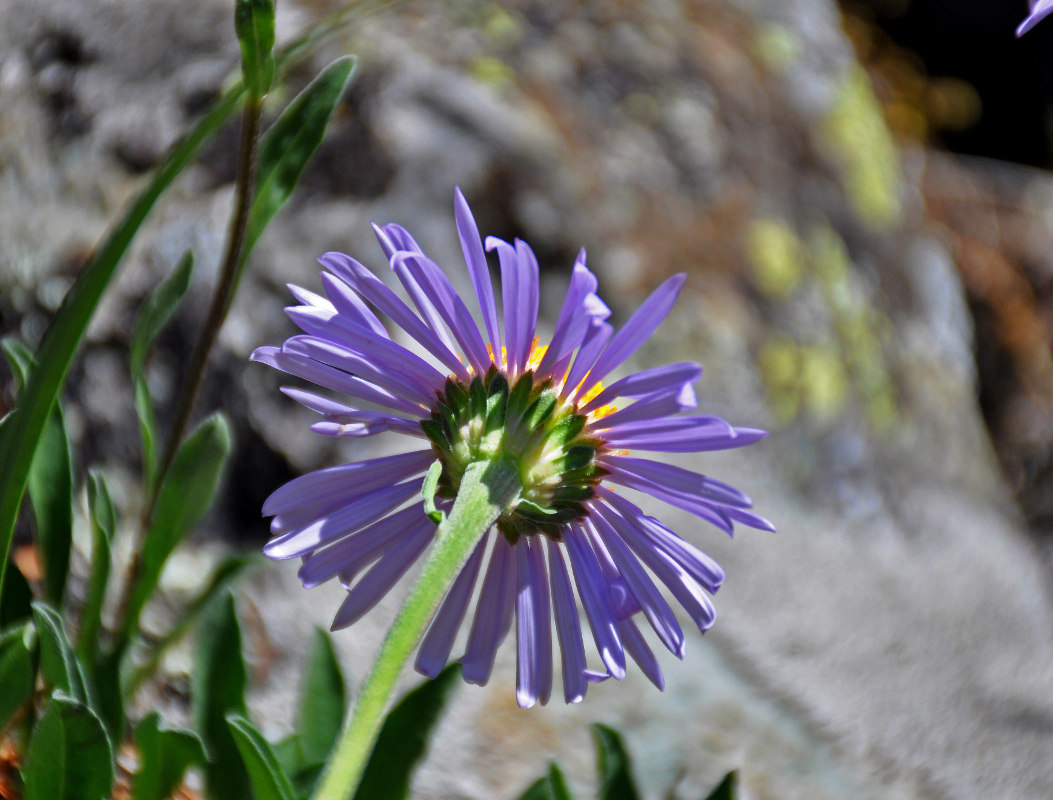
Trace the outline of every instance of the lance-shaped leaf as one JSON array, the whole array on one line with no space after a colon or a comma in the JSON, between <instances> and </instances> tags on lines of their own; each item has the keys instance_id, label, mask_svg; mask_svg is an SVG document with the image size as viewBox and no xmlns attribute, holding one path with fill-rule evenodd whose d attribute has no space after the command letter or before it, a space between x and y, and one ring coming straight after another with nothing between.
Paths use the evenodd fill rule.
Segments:
<instances>
[{"instance_id":1,"label":"lance-shaped leaf","mask_svg":"<svg viewBox=\"0 0 1053 800\"><path fill-rule=\"evenodd\" d=\"M100 628L102 608L111 569L111 544L116 524L116 513L103 477L100 473L93 471L88 476L88 502L92 533L92 546L91 567L77 641L77 652L86 663L93 663L98 652L98 636Z\"/></svg>"},{"instance_id":2,"label":"lance-shaped leaf","mask_svg":"<svg viewBox=\"0 0 1053 800\"><path fill-rule=\"evenodd\" d=\"M386 800L402 800L408 797L412 772L425 753L432 728L437 721L449 692L458 681L459 664L452 664L444 669L434 680L425 682L405 696L387 716L362 777L361 782L354 796L355 800L369 800L382 797Z\"/></svg>"},{"instance_id":3,"label":"lance-shaped leaf","mask_svg":"<svg viewBox=\"0 0 1053 800\"><path fill-rule=\"evenodd\" d=\"M346 703L346 692L343 676L329 635L320 629L315 629L311 642L308 659L303 679L299 709L298 730L303 759L306 765L323 764L340 730Z\"/></svg>"},{"instance_id":4,"label":"lance-shaped leaf","mask_svg":"<svg viewBox=\"0 0 1053 800\"><path fill-rule=\"evenodd\" d=\"M227 592L220 596L206 614L198 631L198 655L192 678L192 709L195 728L202 738L211 760L204 770L209 796L226 800L242 800L251 797L250 781L226 719L227 713L246 714L245 695L247 671L242 652L241 629L236 613L233 594Z\"/></svg>"},{"instance_id":5,"label":"lance-shaped leaf","mask_svg":"<svg viewBox=\"0 0 1053 800\"><path fill-rule=\"evenodd\" d=\"M186 770L192 766L202 766L208 761L202 740L191 730L164 727L160 714L155 711L143 718L136 727L134 736L140 764L132 785L132 800L164 800L170 797L182 781Z\"/></svg>"},{"instance_id":6,"label":"lance-shaped leaf","mask_svg":"<svg viewBox=\"0 0 1053 800\"><path fill-rule=\"evenodd\" d=\"M519 800L574 800L567 787L564 776L554 761L550 766L548 773L533 784L520 796Z\"/></svg>"},{"instance_id":7,"label":"lance-shaped leaf","mask_svg":"<svg viewBox=\"0 0 1053 800\"><path fill-rule=\"evenodd\" d=\"M632 776L629 757L624 748L619 734L611 728L600 724L593 724L591 728L597 753L600 788L597 797L601 800L637 800L638 796Z\"/></svg>"},{"instance_id":8,"label":"lance-shaped leaf","mask_svg":"<svg viewBox=\"0 0 1053 800\"><path fill-rule=\"evenodd\" d=\"M244 82L251 96L258 98L268 92L274 75L274 63L273 50L275 38L274 27L274 0L235 0L235 31L240 45Z\"/></svg>"},{"instance_id":9,"label":"lance-shaped leaf","mask_svg":"<svg viewBox=\"0 0 1053 800\"><path fill-rule=\"evenodd\" d=\"M248 719L239 714L227 714L226 720L252 784L255 800L298 800L288 778L284 773L270 745Z\"/></svg>"},{"instance_id":10,"label":"lance-shaped leaf","mask_svg":"<svg viewBox=\"0 0 1053 800\"><path fill-rule=\"evenodd\" d=\"M70 642L61 617L54 609L42 602L35 602L32 606L34 623L40 640L41 671L46 682L79 702L88 703L93 699L86 673Z\"/></svg>"},{"instance_id":11,"label":"lance-shaped leaf","mask_svg":"<svg viewBox=\"0 0 1053 800\"><path fill-rule=\"evenodd\" d=\"M309 160L323 139L329 122L344 92L354 70L355 62L354 57L343 57L329 64L286 108L262 138L256 188L250 212L245 241L238 273L239 279L252 249L268 223L289 198Z\"/></svg>"},{"instance_id":12,"label":"lance-shaped leaf","mask_svg":"<svg viewBox=\"0 0 1053 800\"><path fill-rule=\"evenodd\" d=\"M173 316L188 289L193 267L193 254L188 251L180 263L148 296L142 304L133 323L130 341L130 368L134 389L134 400L140 427L145 485L152 488L156 469L156 425L153 407L144 373L145 364L151 345Z\"/></svg>"},{"instance_id":13,"label":"lance-shaped leaf","mask_svg":"<svg viewBox=\"0 0 1053 800\"><path fill-rule=\"evenodd\" d=\"M46 596L58 606L62 603L69 566L73 518L73 484L72 457L61 406L57 403L46 421L32 461L28 478L28 487L37 527L37 536L44 567L44 583ZM36 367L31 354L24 344L10 336L0 343L19 384L24 387Z\"/></svg>"},{"instance_id":14,"label":"lance-shaped leaf","mask_svg":"<svg viewBox=\"0 0 1053 800\"><path fill-rule=\"evenodd\" d=\"M174 549L211 504L231 448L230 426L223 415L216 413L205 419L181 444L160 488L154 513L146 534L141 555L140 570L129 604L124 633L128 636L137 629L139 615L157 587L164 564Z\"/></svg>"},{"instance_id":15,"label":"lance-shaped leaf","mask_svg":"<svg viewBox=\"0 0 1053 800\"><path fill-rule=\"evenodd\" d=\"M4 728L17 710L31 699L33 695L37 662L37 636L33 625L26 624L6 631L0 635L0 687L4 687L0 694L0 731Z\"/></svg>"},{"instance_id":16,"label":"lance-shaped leaf","mask_svg":"<svg viewBox=\"0 0 1053 800\"><path fill-rule=\"evenodd\" d=\"M23 774L25 782L25 800L98 800L109 797L114 777L113 750L107 733L100 719L88 706L57 690L32 732Z\"/></svg>"},{"instance_id":17,"label":"lance-shaped leaf","mask_svg":"<svg viewBox=\"0 0 1053 800\"><path fill-rule=\"evenodd\" d=\"M118 264L141 225L159 197L192 158L199 148L226 119L244 94L244 88L238 85L226 93L168 154L152 181L144 188L122 219L94 252L78 276L48 328L36 356L37 366L20 392L13 413L15 422L0 429L0 565L7 563L16 520L25 491L33 457L77 349L96 307L115 274ZM0 571L0 583L5 574Z\"/></svg>"},{"instance_id":18,"label":"lance-shaped leaf","mask_svg":"<svg viewBox=\"0 0 1053 800\"><path fill-rule=\"evenodd\" d=\"M713 790L707 797L706 800L737 800L739 797L738 784L738 775L736 771L730 771L724 778Z\"/></svg>"}]
</instances>

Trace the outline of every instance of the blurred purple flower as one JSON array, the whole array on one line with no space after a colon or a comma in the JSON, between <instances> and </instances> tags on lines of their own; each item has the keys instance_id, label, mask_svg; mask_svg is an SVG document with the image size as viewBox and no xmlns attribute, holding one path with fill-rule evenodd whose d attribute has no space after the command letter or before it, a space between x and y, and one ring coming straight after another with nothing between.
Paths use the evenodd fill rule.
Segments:
<instances>
[{"instance_id":1,"label":"blurred purple flower","mask_svg":"<svg viewBox=\"0 0 1053 800\"><path fill-rule=\"evenodd\" d=\"M303 332L278 347L260 347L251 358L360 402L353 406L300 389L284 387L284 393L323 416L311 429L333 437L363 437L389 431L413 438L422 446L405 453L318 470L287 483L268 497L262 512L273 517L266 555L276 559L302 558L299 576L308 589L337 576L349 593L333 621L333 630L351 625L369 611L425 551L437 528L422 499L423 476L437 459L442 467L435 500L439 510L449 510L467 464L497 455L517 461L524 486L519 500L481 541L448 592L419 648L416 669L433 678L445 666L482 572L482 584L461 663L464 680L485 685L515 615L518 647L518 703L525 707L549 700L553 679L552 616L560 646L565 700L579 703L591 681L625 676L626 651L660 689L665 684L658 663L636 624L640 612L669 651L682 658L685 636L652 576L665 586L702 632L712 625L715 614L710 598L725 578L721 566L614 490L613 485L646 493L698 516L731 535L734 522L773 531L771 523L750 511L751 499L731 486L662 461L631 456L628 451L697 452L742 447L764 438L765 431L735 427L715 416L680 413L697 407L693 386L702 367L690 362L650 368L604 386L601 382L631 356L667 316L685 279L681 273L663 282L618 332L605 321L611 312L596 294L597 281L580 252L549 345L539 346L535 337L539 300L539 265L529 245L487 237L485 249L498 251L503 327L475 219L459 189L455 198L456 226L484 323L485 337L446 275L398 224L373 229L416 312L357 260L337 252L322 256L324 296L290 285L298 304L285 310ZM574 587L583 606L604 670L588 670ZM398 326L428 354L423 357L392 340L377 312Z\"/></svg>"},{"instance_id":2,"label":"blurred purple flower","mask_svg":"<svg viewBox=\"0 0 1053 800\"><path fill-rule=\"evenodd\" d=\"M1023 35L1029 31L1042 20L1053 12L1053 0L1030 0L1030 12L1028 16L1017 28L1016 33L1018 37Z\"/></svg>"}]
</instances>

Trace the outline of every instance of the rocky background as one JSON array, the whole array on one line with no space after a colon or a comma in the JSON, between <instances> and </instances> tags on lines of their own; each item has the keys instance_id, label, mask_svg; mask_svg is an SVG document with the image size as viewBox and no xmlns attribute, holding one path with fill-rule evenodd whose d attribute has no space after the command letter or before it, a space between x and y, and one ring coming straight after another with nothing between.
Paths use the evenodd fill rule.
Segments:
<instances>
[{"instance_id":1,"label":"rocky background","mask_svg":"<svg viewBox=\"0 0 1053 800\"><path fill-rule=\"evenodd\" d=\"M699 394L707 411L774 431L764 445L683 461L744 488L780 529L774 536L745 529L735 541L664 509L664 519L725 564L729 580L717 599L720 622L706 638L691 638L684 663L666 658L667 688L661 695L640 675L595 687L580 708L516 709L512 647L505 647L490 687L459 689L415 783L420 798L513 798L556 757L583 798L592 793L592 755L585 722L601 720L624 730L646 798L698 799L729 768L739 768L750 798L1048 798L1053 796L1053 364L1052 359L1053 181L1033 168L949 153L934 144L974 129L986 101L961 80L938 80L875 25L874 9L822 0L668 0L592 3L454 1L363 4L286 85L291 95L328 59L351 51L361 58L355 82L293 201L265 234L225 329L200 409L224 407L236 422L237 450L221 505L167 573L172 601L188 594L223 550L258 548L268 533L257 509L270 491L296 473L359 456L368 445L339 446L307 432L308 415L277 392L278 375L245 361L253 347L289 336L284 283L317 284L316 255L337 248L383 267L367 222L401 221L441 264L460 264L452 216L452 187L460 184L486 233L531 241L543 263L543 313L556 307L577 248L584 245L618 321L664 277L679 270L691 275L681 301L638 362L699 359L707 366ZM227 1L2 0L0 38L0 329L35 343L92 246L171 143L217 94L238 63ZM144 229L95 320L65 394L79 470L101 466L122 491L118 502L134 519L137 434L126 372L127 333L138 302L190 247L197 261L190 298L152 362L151 386L165 409L202 319L219 258L231 201L237 128L232 126L183 177ZM264 567L245 583L239 601L254 651L255 716L272 739L289 727L306 636L336 609L340 588L299 589L292 564ZM363 674L398 602L335 637L351 675ZM190 646L166 663L167 683L142 701L184 714ZM339 7L326 0L279 0L279 38L289 38Z\"/></svg>"}]
</instances>

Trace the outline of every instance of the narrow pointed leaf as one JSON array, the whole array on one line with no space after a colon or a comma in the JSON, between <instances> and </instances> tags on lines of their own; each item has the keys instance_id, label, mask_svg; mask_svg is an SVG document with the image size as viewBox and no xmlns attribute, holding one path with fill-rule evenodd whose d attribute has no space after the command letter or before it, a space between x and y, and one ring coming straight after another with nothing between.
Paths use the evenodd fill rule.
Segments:
<instances>
[{"instance_id":1,"label":"narrow pointed leaf","mask_svg":"<svg viewBox=\"0 0 1053 800\"><path fill-rule=\"evenodd\" d=\"M179 264L161 283L157 285L140 306L133 323L130 341L130 370L133 377L138 378L142 373L149 349L158 335L172 318L188 289L193 268L193 254L189 250Z\"/></svg>"},{"instance_id":2,"label":"narrow pointed leaf","mask_svg":"<svg viewBox=\"0 0 1053 800\"><path fill-rule=\"evenodd\" d=\"M248 719L238 714L227 714L226 721L251 780L255 800L297 800L290 781L283 771L270 745Z\"/></svg>"},{"instance_id":3,"label":"narrow pointed leaf","mask_svg":"<svg viewBox=\"0 0 1053 800\"><path fill-rule=\"evenodd\" d=\"M236 613L233 595L228 592L220 596L204 617L198 633L198 657L192 676L192 709L195 729L201 736L211 760L204 770L208 796L225 800L248 800L251 796L250 781L226 719L226 713L246 714L245 695L247 671L242 653L241 630Z\"/></svg>"},{"instance_id":4,"label":"narrow pointed leaf","mask_svg":"<svg viewBox=\"0 0 1053 800\"><path fill-rule=\"evenodd\" d=\"M346 704L346 692L343 676L329 634L316 628L312 638L308 660L301 691L298 726L300 744L305 765L321 764L325 761L339 732Z\"/></svg>"},{"instance_id":5,"label":"narrow pointed leaf","mask_svg":"<svg viewBox=\"0 0 1053 800\"><path fill-rule=\"evenodd\" d=\"M412 772L425 753L432 728L438 719L450 690L458 681L459 665L454 664L447 667L433 680L427 681L404 697L386 718L354 798L358 800L369 800L382 797L386 800L401 800L408 797Z\"/></svg>"},{"instance_id":6,"label":"narrow pointed leaf","mask_svg":"<svg viewBox=\"0 0 1053 800\"><path fill-rule=\"evenodd\" d=\"M174 549L211 504L231 448L230 426L223 415L216 413L204 420L180 445L158 494L154 515L146 534L141 555L140 571L129 605L124 632L127 637L136 630L140 613L158 585L164 564Z\"/></svg>"},{"instance_id":7,"label":"narrow pointed leaf","mask_svg":"<svg viewBox=\"0 0 1053 800\"><path fill-rule=\"evenodd\" d=\"M730 771L724 778L713 790L707 797L706 800L737 800L739 797L738 784L738 775L736 771Z\"/></svg>"},{"instance_id":8,"label":"narrow pointed leaf","mask_svg":"<svg viewBox=\"0 0 1053 800\"><path fill-rule=\"evenodd\" d=\"M86 703L92 699L89 685L85 672L74 651L64 627L62 619L54 609L42 602L35 602L32 606L33 618L40 641L41 671L47 684L65 693L75 700Z\"/></svg>"},{"instance_id":9,"label":"narrow pointed leaf","mask_svg":"<svg viewBox=\"0 0 1053 800\"><path fill-rule=\"evenodd\" d=\"M45 423L28 475L28 488L37 527L37 538L44 567L45 595L57 605L62 603L69 566L73 518L73 485L72 456L61 407L57 403ZM9 336L2 341L3 350L21 386L25 386L35 367L32 356L23 343Z\"/></svg>"},{"instance_id":10,"label":"narrow pointed leaf","mask_svg":"<svg viewBox=\"0 0 1053 800\"><path fill-rule=\"evenodd\" d=\"M145 487L153 487L156 479L157 461L157 425L152 400L146 380L141 376L134 379L133 398L139 424L142 453L143 483Z\"/></svg>"},{"instance_id":11,"label":"narrow pointed leaf","mask_svg":"<svg viewBox=\"0 0 1053 800\"><path fill-rule=\"evenodd\" d=\"M548 773L533 784L520 796L519 800L574 800L569 792L563 774L556 764L552 762Z\"/></svg>"},{"instance_id":12,"label":"narrow pointed leaf","mask_svg":"<svg viewBox=\"0 0 1053 800\"><path fill-rule=\"evenodd\" d=\"M98 636L100 628L102 608L111 569L111 544L116 524L116 513L102 474L92 471L88 479L88 502L92 533L92 556L87 591L78 634L77 651L85 662L92 663L98 652Z\"/></svg>"},{"instance_id":13,"label":"narrow pointed leaf","mask_svg":"<svg viewBox=\"0 0 1053 800\"><path fill-rule=\"evenodd\" d=\"M0 731L4 728L17 710L32 698L35 684L37 653L37 636L33 626L27 624L6 631L0 635L0 687L4 687L0 694Z\"/></svg>"},{"instance_id":14,"label":"narrow pointed leaf","mask_svg":"<svg viewBox=\"0 0 1053 800\"><path fill-rule=\"evenodd\" d=\"M236 0L235 9L235 30L241 51L243 78L250 95L257 98L267 93L273 79L275 66L273 52L275 38L274 27L274 18L275 12L273 0Z\"/></svg>"},{"instance_id":15,"label":"narrow pointed leaf","mask_svg":"<svg viewBox=\"0 0 1053 800\"><path fill-rule=\"evenodd\" d=\"M89 707L61 692L55 692L31 735L23 774L25 781L25 800L99 800L109 797L114 777L113 752L109 737L100 719Z\"/></svg>"},{"instance_id":16,"label":"narrow pointed leaf","mask_svg":"<svg viewBox=\"0 0 1053 800\"><path fill-rule=\"evenodd\" d=\"M629 757L624 748L620 736L615 730L600 724L593 724L591 728L597 753L600 788L597 796L599 800L637 800L638 796L632 776Z\"/></svg>"},{"instance_id":17,"label":"narrow pointed leaf","mask_svg":"<svg viewBox=\"0 0 1053 800\"><path fill-rule=\"evenodd\" d=\"M93 253L81 271L48 328L36 356L38 366L19 394L13 414L14 424L5 425L0 433L0 565L7 563L15 524L26 488L31 462L77 349L97 305L116 272L118 264L141 225L159 197L192 158L201 146L220 126L238 104L244 92L243 87L237 86L228 91L204 117L174 146L160 166L153 180L142 190L125 215ZM6 573L0 572L1 583Z\"/></svg>"},{"instance_id":18,"label":"narrow pointed leaf","mask_svg":"<svg viewBox=\"0 0 1053 800\"><path fill-rule=\"evenodd\" d=\"M204 745L195 732L185 729L169 728L163 724L160 714L155 711L143 718L136 727L134 735L140 765L132 783L132 800L167 800L180 784L187 769L192 766L203 766L207 761Z\"/></svg>"},{"instance_id":19,"label":"narrow pointed leaf","mask_svg":"<svg viewBox=\"0 0 1053 800\"><path fill-rule=\"evenodd\" d=\"M323 139L328 124L346 88L355 67L355 60L351 57L343 57L329 64L290 104L262 137L255 195L251 207L239 276L254 246L268 223L289 198L309 160Z\"/></svg>"},{"instance_id":20,"label":"narrow pointed leaf","mask_svg":"<svg viewBox=\"0 0 1053 800\"><path fill-rule=\"evenodd\" d=\"M25 578L13 561L9 561L4 570L7 579L3 581L2 598L0 605L0 628L7 628L30 617L31 613L32 592Z\"/></svg>"}]
</instances>

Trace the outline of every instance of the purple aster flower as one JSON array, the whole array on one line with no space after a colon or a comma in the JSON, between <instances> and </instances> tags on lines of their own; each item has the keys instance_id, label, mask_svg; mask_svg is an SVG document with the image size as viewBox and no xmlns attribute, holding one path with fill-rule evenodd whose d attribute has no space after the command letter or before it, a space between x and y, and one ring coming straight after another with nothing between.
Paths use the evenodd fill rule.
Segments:
<instances>
[{"instance_id":1,"label":"purple aster flower","mask_svg":"<svg viewBox=\"0 0 1053 800\"><path fill-rule=\"evenodd\" d=\"M1018 37L1023 35L1029 31L1045 18L1053 12L1053 0L1029 0L1030 12L1028 16L1017 28L1016 33Z\"/></svg>"},{"instance_id":2,"label":"purple aster flower","mask_svg":"<svg viewBox=\"0 0 1053 800\"><path fill-rule=\"evenodd\" d=\"M461 664L465 681L486 684L498 649L515 622L518 659L517 700L524 707L547 702L553 689L553 618L567 703L581 701L590 682L626 675L626 653L660 689L663 674L639 626L646 624L669 651L682 658L685 636L659 585L664 586L702 632L714 623L713 595L725 577L717 563L627 499L625 490L639 491L681 508L731 534L735 523L774 531L741 491L714 479L638 454L715 451L745 446L766 436L763 430L736 427L715 416L691 413L697 404L692 386L703 370L693 362L654 367L604 384L666 318L686 277L681 274L665 280L617 332L606 320L611 312L596 294L597 280L580 252L548 346L535 339L539 301L539 265L529 245L487 237L486 250L498 252L503 327L479 230L460 191L454 199L457 229L483 322L482 331L442 270L401 226L391 224L373 229L413 308L357 260L337 252L321 257L324 296L291 285L297 304L286 311L303 332L278 347L260 347L251 358L352 399L352 405L301 389L283 387L284 393L322 416L311 429L328 436L356 438L392 431L416 444L409 452L317 470L281 486L263 505L274 536L263 549L272 559L302 559L299 575L306 588L337 577L348 591L331 627L346 628L366 614L420 557L436 534L436 518L451 507L468 465L489 458L512 459L520 474L522 493L475 549L434 615L416 656L417 671L434 678L445 665L480 584ZM603 670L589 669L577 601L581 601ZM416 341L422 355L394 341L378 315L383 315ZM433 498L425 502L425 476L440 470Z\"/></svg>"}]
</instances>

